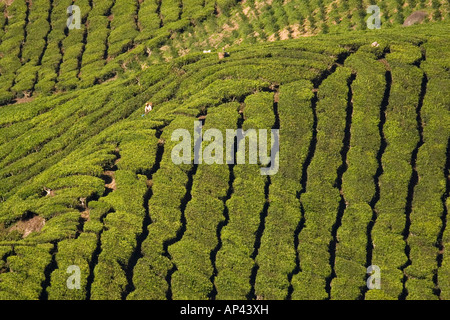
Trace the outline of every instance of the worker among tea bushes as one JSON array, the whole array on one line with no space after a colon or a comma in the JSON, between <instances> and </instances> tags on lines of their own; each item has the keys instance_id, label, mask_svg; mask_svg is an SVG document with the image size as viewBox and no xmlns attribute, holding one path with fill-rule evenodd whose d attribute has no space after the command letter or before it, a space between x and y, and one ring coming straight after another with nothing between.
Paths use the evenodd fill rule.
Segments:
<instances>
[{"instance_id":1,"label":"worker among tea bushes","mask_svg":"<svg viewBox=\"0 0 450 320\"><path fill-rule=\"evenodd\" d=\"M145 105L145 110L144 108L145 113L141 116L143 117L149 113L151 110L152 112L153 107L153 103L151 102L147 102Z\"/></svg>"}]
</instances>

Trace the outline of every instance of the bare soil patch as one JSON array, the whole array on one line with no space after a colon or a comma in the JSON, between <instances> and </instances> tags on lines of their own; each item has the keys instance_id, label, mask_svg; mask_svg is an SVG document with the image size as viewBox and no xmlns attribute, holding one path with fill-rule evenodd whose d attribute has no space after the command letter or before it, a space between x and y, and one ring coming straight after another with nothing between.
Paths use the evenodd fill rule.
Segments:
<instances>
[{"instance_id":1,"label":"bare soil patch","mask_svg":"<svg viewBox=\"0 0 450 320\"><path fill-rule=\"evenodd\" d=\"M9 232L16 230L23 234L22 238L25 238L33 232L38 232L42 229L45 224L45 220L44 218L37 215L35 215L30 218L28 218L22 219L9 228Z\"/></svg>"},{"instance_id":2,"label":"bare soil patch","mask_svg":"<svg viewBox=\"0 0 450 320\"><path fill-rule=\"evenodd\" d=\"M290 31L289 32L289 27L288 27L284 29L279 32L280 40L285 40L289 39Z\"/></svg>"},{"instance_id":3,"label":"bare soil patch","mask_svg":"<svg viewBox=\"0 0 450 320\"><path fill-rule=\"evenodd\" d=\"M25 96L21 98L17 98L16 100L16 104L18 104L30 102L34 100L34 97Z\"/></svg>"},{"instance_id":4,"label":"bare soil patch","mask_svg":"<svg viewBox=\"0 0 450 320\"><path fill-rule=\"evenodd\" d=\"M85 220L86 221L90 221L90 209L86 209L85 211L81 212L81 218Z\"/></svg>"},{"instance_id":5,"label":"bare soil patch","mask_svg":"<svg viewBox=\"0 0 450 320\"><path fill-rule=\"evenodd\" d=\"M105 187L114 191L117 190L116 182L115 177L115 172L113 171L106 171L103 173L105 176L109 176L111 178L111 182L106 184L105 183Z\"/></svg>"}]
</instances>

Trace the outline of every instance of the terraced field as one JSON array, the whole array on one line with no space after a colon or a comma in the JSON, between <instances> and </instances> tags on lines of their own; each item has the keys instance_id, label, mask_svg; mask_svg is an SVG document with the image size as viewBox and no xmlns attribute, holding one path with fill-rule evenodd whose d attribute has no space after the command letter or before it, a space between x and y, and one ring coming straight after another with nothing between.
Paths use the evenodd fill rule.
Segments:
<instances>
[{"instance_id":1,"label":"terraced field","mask_svg":"<svg viewBox=\"0 0 450 320\"><path fill-rule=\"evenodd\" d=\"M6 18L1 20L0 69L0 273L0 299L112 299L116 300L167 299L450 299L450 232L447 226L450 183L450 25L445 18L450 10L446 1L387 1L383 10L383 29L337 32L343 29L365 29L362 11L367 1L358 1L346 8L340 1L292 1L264 3L227 1L77 0L82 13L82 29L66 29L66 9L73 1L16 1L0 4ZM194 121L201 121L204 129L280 130L279 169L275 175L260 175L263 164L174 164L171 152L178 143L171 138L175 130L188 129L194 137ZM396 27L413 8L429 8L431 20L445 20L406 28ZM367 268L373 264L381 269L381 289L367 289ZM68 266L80 267L80 289L68 288ZM222 59L201 50L228 45L229 56ZM227 36L221 31L224 23L240 25ZM143 104L151 100L154 109L143 117ZM250 38L247 28L259 34Z\"/></svg>"},{"instance_id":2,"label":"terraced field","mask_svg":"<svg viewBox=\"0 0 450 320\"><path fill-rule=\"evenodd\" d=\"M57 92L89 87L130 70L138 71L152 64L164 62L189 53L195 53L242 43L247 44L270 41L301 38L321 33L335 33L350 30L362 30L367 28L366 21L369 16L365 9L373 3L369 1L270 0L265 1L205 0L52 0L10 0L0 2L0 32L0 70L2 77L0 88L0 105L19 99L51 94ZM383 28L402 24L405 18L413 11L420 10L427 12L427 21L441 21L450 15L449 1L411 1L389 0L380 3L381 19ZM80 29L69 30L66 25L67 17L67 7L74 4L80 8Z\"/></svg>"}]
</instances>

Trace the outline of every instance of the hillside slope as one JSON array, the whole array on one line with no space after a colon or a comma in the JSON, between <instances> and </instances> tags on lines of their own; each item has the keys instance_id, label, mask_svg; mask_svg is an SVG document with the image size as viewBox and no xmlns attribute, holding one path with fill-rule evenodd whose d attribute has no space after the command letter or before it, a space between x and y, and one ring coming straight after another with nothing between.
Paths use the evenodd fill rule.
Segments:
<instances>
[{"instance_id":1,"label":"hillside slope","mask_svg":"<svg viewBox=\"0 0 450 320\"><path fill-rule=\"evenodd\" d=\"M373 2L365 0L342 1L338 0L267 0L263 1L251 0L242 1L230 0L63 0L9 0L0 2L0 38L0 105L31 97L93 86L132 69L136 71L151 64L164 62L186 54L225 47L240 43L249 44L268 41L300 38L320 33L345 33L349 31L367 29L366 20L372 15L365 10ZM401 24L412 11L422 10L427 13L426 21L441 21L450 15L449 1L386 0L379 3L383 30ZM80 8L80 29L67 29L67 8L73 4Z\"/></svg>"},{"instance_id":2,"label":"hillside slope","mask_svg":"<svg viewBox=\"0 0 450 320\"><path fill-rule=\"evenodd\" d=\"M447 225L449 185L450 89L450 26L447 21L418 26L354 32L230 47L230 56L220 60L216 54L191 53L168 62L130 69L112 81L46 96L42 95L29 102L0 107L0 299L450 299L450 235ZM261 164L174 164L171 153L178 142L171 139L173 131L185 128L194 136L194 121L202 121L204 129L280 129L279 171L267 177L260 174ZM366 268L374 264L381 269L382 285L380 290L366 290ZM67 288L68 267L76 265L80 271L80 290ZM152 101L155 109L143 117L143 104ZM39 65L38 75L46 69Z\"/></svg>"}]
</instances>

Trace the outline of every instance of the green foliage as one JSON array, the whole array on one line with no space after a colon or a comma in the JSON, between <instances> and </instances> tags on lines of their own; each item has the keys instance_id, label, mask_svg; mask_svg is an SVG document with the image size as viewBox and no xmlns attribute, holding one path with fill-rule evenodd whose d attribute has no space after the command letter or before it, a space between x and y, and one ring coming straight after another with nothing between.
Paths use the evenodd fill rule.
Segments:
<instances>
[{"instance_id":1,"label":"green foliage","mask_svg":"<svg viewBox=\"0 0 450 320\"><path fill-rule=\"evenodd\" d=\"M58 251L55 260L58 266L58 268L51 275L51 280L50 285L47 290L49 300L82 300L86 299L86 289L88 277L90 273L90 264L97 242L97 236L92 233L83 233L76 239L72 239L64 240L58 243ZM80 270L80 289L68 288L67 284L68 278L72 275L66 271L71 266L77 266Z\"/></svg>"},{"instance_id":2,"label":"green foliage","mask_svg":"<svg viewBox=\"0 0 450 320\"><path fill-rule=\"evenodd\" d=\"M358 299L361 293L358 287L363 287L366 274L367 237L366 232L373 215L372 209L369 204L375 196L375 190L374 177L377 171L377 154L380 147L379 124L380 110L385 86L385 68L380 62L375 60L375 55L364 52L361 47L358 52L346 60L346 66L350 67L357 76L351 85L352 95L352 120L350 132L351 136L350 148L347 154L347 162L348 168L342 178L342 190L346 203L346 208L343 213L341 225L337 232L336 262L335 267L336 277L331 284L331 298L336 299Z\"/></svg>"},{"instance_id":3,"label":"green foliage","mask_svg":"<svg viewBox=\"0 0 450 320\"><path fill-rule=\"evenodd\" d=\"M336 71L323 81L317 94L319 100L316 107L317 125L317 141L314 156L307 170L306 193L302 194L300 199L303 210L303 217L305 225L299 234L298 243L298 250L301 272L293 276L292 283L294 290L291 298L298 299L324 299L327 295L325 288L325 279L331 275L329 262L330 256L328 251L330 242L333 240L331 232L337 218L339 203L339 190L335 183L338 178L338 170L342 162L341 153L345 134L348 91L349 89L347 84L351 75L351 69L344 67L338 67ZM286 273L294 269L293 266L290 270L286 268ZM292 227L294 231L299 221ZM309 289L305 290L306 283Z\"/></svg>"},{"instance_id":4,"label":"green foliage","mask_svg":"<svg viewBox=\"0 0 450 320\"><path fill-rule=\"evenodd\" d=\"M169 293L176 299L208 299L215 287L218 299L244 299L255 293L255 298L285 299L290 291L294 299L359 299L364 282L367 253L367 228L375 211L373 263L382 267L382 290L370 290L365 298L397 299L407 275L408 299L437 298L433 285L438 284L441 298L448 297L449 256L435 246L449 247L448 230L442 230L446 190L445 163L449 132L448 113L449 64L447 23L388 29L383 23L383 30L337 34L256 44L262 38L278 39L286 30L312 33L364 27L362 1L354 1L337 6L324 1L275 1L270 5L246 1L247 15L235 1L217 1L217 16L214 1L162 1L160 9L158 1L92 1L76 2L82 9L82 30L66 30L68 0L50 2L38 0L31 2L27 18L26 1L16 1L9 7L0 6L9 15L8 24L0 17L0 199L0 297L7 299L37 299L44 293L51 299L85 299L90 288L91 299L166 299ZM171 141L172 131L182 128L193 130L193 121L205 114L205 129L261 129L280 126L280 166L277 174L269 178L260 175L261 165L211 165L173 164L170 152L179 141ZM405 240L405 208L412 172L411 157L418 146L417 111L421 90L425 97L420 111L424 144L418 149L416 166L418 178L411 205L409 234ZM21 232L8 229L30 212L46 219L43 229L24 238ZM353 106L346 164L342 155L350 74L357 75L351 85ZM78 265L82 272L82 290L67 290L68 265ZM396 2L388 2L383 18L396 24L403 15ZM380 155L380 106L388 103L383 131L388 147ZM241 40L245 43L225 49L231 55L219 60L215 49ZM380 199L374 207L375 175L380 174ZM390 96L383 102L386 87L385 70L391 70ZM152 101L154 109L142 117L144 103ZM330 243L336 241L335 260L330 264ZM7 105L31 93L32 101ZM221 33L226 23L233 30L228 37ZM411 262L405 269L407 243ZM312 141L316 119L317 141ZM347 207L338 209L343 197ZM200 52L212 48L212 55ZM330 291L327 285L333 271ZM381 155L382 173L377 160ZM369 45L376 40L380 47Z\"/></svg>"},{"instance_id":5,"label":"green foliage","mask_svg":"<svg viewBox=\"0 0 450 320\"><path fill-rule=\"evenodd\" d=\"M6 263L6 267L11 271L6 273L0 273L0 295L1 299L37 300L40 296L42 289L41 284L45 279L45 275L43 271L50 262L52 257L50 252L54 246L50 244L42 244L34 246L20 246L14 248L14 253L7 258Z\"/></svg>"}]
</instances>

